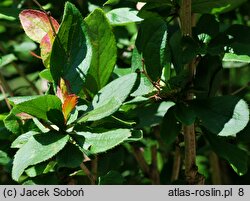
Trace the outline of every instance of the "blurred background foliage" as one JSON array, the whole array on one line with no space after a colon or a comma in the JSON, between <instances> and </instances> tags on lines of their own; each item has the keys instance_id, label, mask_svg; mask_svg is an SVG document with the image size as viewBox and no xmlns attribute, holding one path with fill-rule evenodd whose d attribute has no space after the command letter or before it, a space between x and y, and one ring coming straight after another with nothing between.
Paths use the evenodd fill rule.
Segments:
<instances>
[{"instance_id":1,"label":"blurred background foliage","mask_svg":"<svg viewBox=\"0 0 250 201\"><path fill-rule=\"evenodd\" d=\"M0 0L0 7L0 85L1 89L0 98L0 184L13 184L10 174L11 170L11 161L15 152L10 148L11 142L17 137L8 131L4 126L3 119L9 111L9 107L5 100L9 96L22 96L40 94L44 92L46 88L46 83L39 76L40 71L45 69L40 59L36 58L33 54L40 55L38 45L29 39L25 34L21 26L18 15L22 9L39 9L31 0ZM136 113L131 115L141 119L139 127L142 127L144 131L144 139L132 146L127 144L118 147L98 157L99 162L98 171L102 178L99 184L114 184L114 176L117 184L151 184L152 171L149 176L142 163L137 162L141 160L136 153L143 147L144 151L143 154L144 160L149 166L156 165L160 174L159 176L162 184L170 184L171 180L174 156L174 144L167 150L161 147L157 140L161 132L159 125L163 118L160 107L143 108ZM215 184L220 176L219 183L224 184L250 184L250 171L246 174L242 176L238 176L233 170L224 160L220 160L219 163L221 170L219 175L214 175L211 161L218 160L218 158L211 155L206 155L206 144L202 139L198 139L199 147L201 147L197 152L197 164L200 172L207 178L206 184ZM59 167L55 174L53 169L55 163L36 165L36 170L30 169L26 171L30 175L34 178L25 183L30 184L83 184L88 183L87 177L80 171L74 171L74 168ZM249 63L223 62L224 67L219 94L231 94L237 92L241 93L246 100L250 103L250 72ZM131 58L138 29L137 24L133 23L125 26L114 26L113 29L116 37L118 49L118 58L117 65L114 71L113 76L125 74L131 66ZM226 13L217 16L222 25L222 29L234 24L241 24L250 26L250 1L247 1L238 8ZM137 3L129 0L117 0L115 4L102 6L106 2L102 0L71 0L79 9L84 17L96 7L100 7L107 11L117 7L128 7L136 9ZM66 0L39 0L40 4L47 10L51 12L53 17L60 22L62 18L63 10ZM250 150L250 140L242 136L240 142L243 149ZM173 22L169 24L169 29L175 29L176 24ZM250 125L244 130L250 133ZM42 175L37 176L39 171L44 171ZM197 13L197 20L201 16ZM158 147L158 151L155 155L156 147ZM183 147L180 147L180 151L183 151ZM47 171L44 170L46 165ZM182 170L181 174L185 174ZM176 183L181 183L181 180Z\"/></svg>"}]
</instances>

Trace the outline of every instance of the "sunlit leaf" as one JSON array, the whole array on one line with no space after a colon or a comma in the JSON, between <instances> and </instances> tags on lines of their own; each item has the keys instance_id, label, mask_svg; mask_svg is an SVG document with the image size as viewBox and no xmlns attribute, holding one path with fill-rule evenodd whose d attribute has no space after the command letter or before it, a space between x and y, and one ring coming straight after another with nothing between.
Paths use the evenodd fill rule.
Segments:
<instances>
[{"instance_id":1,"label":"sunlit leaf","mask_svg":"<svg viewBox=\"0 0 250 201\"><path fill-rule=\"evenodd\" d=\"M39 43L40 43L44 36L51 30L52 30L52 27L50 23L51 20L53 26L55 30L58 30L59 26L58 22L52 17L50 15L50 20L47 14L41 11L29 9L22 11L19 16L21 23L24 29L26 34L33 40Z\"/></svg>"},{"instance_id":2,"label":"sunlit leaf","mask_svg":"<svg viewBox=\"0 0 250 201\"><path fill-rule=\"evenodd\" d=\"M20 148L15 155L13 163L12 174L12 178L17 182L19 178L26 168L30 166L30 165L34 165L47 160L49 159L59 152L66 144L70 136L66 135L62 135L57 133L49 132L49 133L33 136L29 139L27 143Z\"/></svg>"},{"instance_id":3,"label":"sunlit leaf","mask_svg":"<svg viewBox=\"0 0 250 201\"><path fill-rule=\"evenodd\" d=\"M67 96L62 106L62 110L64 117L65 121L67 120L70 114L75 107L77 103L78 99L78 95L77 97L75 94L71 94Z\"/></svg>"}]
</instances>

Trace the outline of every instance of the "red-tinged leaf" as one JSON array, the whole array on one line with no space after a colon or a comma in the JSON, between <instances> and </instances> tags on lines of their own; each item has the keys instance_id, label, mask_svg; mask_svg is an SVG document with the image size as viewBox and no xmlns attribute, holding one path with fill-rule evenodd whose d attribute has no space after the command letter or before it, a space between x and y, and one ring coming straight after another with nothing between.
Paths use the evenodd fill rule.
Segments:
<instances>
[{"instance_id":1,"label":"red-tinged leaf","mask_svg":"<svg viewBox=\"0 0 250 201\"><path fill-rule=\"evenodd\" d=\"M78 100L78 96L75 95L75 94L71 94L67 96L62 106L62 110L64 117L64 118L66 122L70 114L77 104Z\"/></svg>"},{"instance_id":2,"label":"red-tinged leaf","mask_svg":"<svg viewBox=\"0 0 250 201\"><path fill-rule=\"evenodd\" d=\"M64 102L68 96L70 94L71 94L70 90L70 86L68 81L67 81L62 78L60 80L59 87L57 87L57 97L61 99L62 103L64 103Z\"/></svg>"},{"instance_id":3,"label":"red-tinged leaf","mask_svg":"<svg viewBox=\"0 0 250 201\"><path fill-rule=\"evenodd\" d=\"M27 10L23 10L19 15L20 20L23 27L28 37L37 42L40 43L43 38L52 28L49 21L48 16L44 12L36 10L28 9ZM52 24L56 32L59 28L59 25L57 21L52 17L50 17Z\"/></svg>"},{"instance_id":4,"label":"red-tinged leaf","mask_svg":"<svg viewBox=\"0 0 250 201\"><path fill-rule=\"evenodd\" d=\"M50 68L50 59L52 47L55 37L54 38L53 32L51 29L42 39L40 45L41 52L41 56L43 63L44 64L46 68Z\"/></svg>"}]
</instances>

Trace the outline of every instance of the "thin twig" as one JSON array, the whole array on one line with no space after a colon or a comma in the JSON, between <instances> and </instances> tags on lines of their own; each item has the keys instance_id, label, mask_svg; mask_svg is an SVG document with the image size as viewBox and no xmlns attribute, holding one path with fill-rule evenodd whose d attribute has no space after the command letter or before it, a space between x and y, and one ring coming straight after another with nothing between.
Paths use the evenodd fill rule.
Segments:
<instances>
[{"instance_id":1,"label":"thin twig","mask_svg":"<svg viewBox=\"0 0 250 201\"><path fill-rule=\"evenodd\" d=\"M84 173L86 174L90 181L91 185L95 185L95 178L91 172L84 163L81 163L80 166Z\"/></svg>"},{"instance_id":2,"label":"thin twig","mask_svg":"<svg viewBox=\"0 0 250 201\"><path fill-rule=\"evenodd\" d=\"M23 71L20 69L16 63L12 61L11 63L14 67L19 75L28 83L35 92L36 93L38 94L42 94L32 81L30 81ZM0 44L0 48L3 53L6 54L7 54L7 52L4 47Z\"/></svg>"},{"instance_id":3,"label":"thin twig","mask_svg":"<svg viewBox=\"0 0 250 201\"><path fill-rule=\"evenodd\" d=\"M56 36L57 34L52 22L51 17L51 16L50 12L47 12L41 5L37 0L32 0L40 9L41 10L45 13L48 19L53 32L53 35Z\"/></svg>"},{"instance_id":4,"label":"thin twig","mask_svg":"<svg viewBox=\"0 0 250 201\"><path fill-rule=\"evenodd\" d=\"M12 90L7 82L2 74L0 72L0 83L4 88L4 89L9 95L10 96L14 96L14 94Z\"/></svg>"},{"instance_id":5,"label":"thin twig","mask_svg":"<svg viewBox=\"0 0 250 201\"><path fill-rule=\"evenodd\" d=\"M9 110L11 110L11 107L8 100L5 92L2 86L1 81L0 79L0 90L2 93L4 97L4 99Z\"/></svg>"},{"instance_id":6,"label":"thin twig","mask_svg":"<svg viewBox=\"0 0 250 201\"><path fill-rule=\"evenodd\" d=\"M250 86L250 82L248 82L247 85L243 86L235 91L231 93L231 95L235 95L239 93Z\"/></svg>"}]
</instances>

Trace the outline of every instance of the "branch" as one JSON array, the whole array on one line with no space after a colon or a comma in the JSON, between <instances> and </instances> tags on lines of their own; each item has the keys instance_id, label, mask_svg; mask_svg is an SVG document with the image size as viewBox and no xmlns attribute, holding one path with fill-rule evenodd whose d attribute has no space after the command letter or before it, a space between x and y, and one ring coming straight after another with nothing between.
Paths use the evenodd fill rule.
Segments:
<instances>
[{"instance_id":1,"label":"branch","mask_svg":"<svg viewBox=\"0 0 250 201\"><path fill-rule=\"evenodd\" d=\"M195 126L196 125L193 124L189 125L183 125L184 136L185 150L185 168L186 182L189 184L200 184L204 183L204 177L198 174L196 163L195 158L196 160L196 143ZM194 19L192 19L192 15L191 10L192 12L191 4L192 6L192 0L182 0L180 12L181 29L182 33L183 36L187 36L192 37L192 24L194 23ZM188 77L191 86L193 85L192 81L195 73L195 62L194 60L184 67L188 70L189 74L189 79ZM186 96L186 100L191 100L194 98L194 94L191 92L187 92Z\"/></svg>"},{"instance_id":2,"label":"branch","mask_svg":"<svg viewBox=\"0 0 250 201\"><path fill-rule=\"evenodd\" d=\"M142 154L142 150L140 148L133 146L132 147L134 154L135 157L140 167L144 174L145 174L149 175L150 171L150 169L144 158Z\"/></svg>"},{"instance_id":3,"label":"branch","mask_svg":"<svg viewBox=\"0 0 250 201\"><path fill-rule=\"evenodd\" d=\"M95 185L95 178L91 172L84 163L81 163L80 166L84 173L86 174L90 181L91 185Z\"/></svg>"},{"instance_id":4,"label":"branch","mask_svg":"<svg viewBox=\"0 0 250 201\"><path fill-rule=\"evenodd\" d=\"M0 78L0 90L4 97L4 99L8 108L9 108L10 111L11 109L11 107L8 100L5 92L2 86L2 83Z\"/></svg>"},{"instance_id":5,"label":"branch","mask_svg":"<svg viewBox=\"0 0 250 201\"><path fill-rule=\"evenodd\" d=\"M94 178L95 182L97 180L98 172L98 156L95 156L93 160L91 162L91 166L92 174Z\"/></svg>"}]
</instances>

